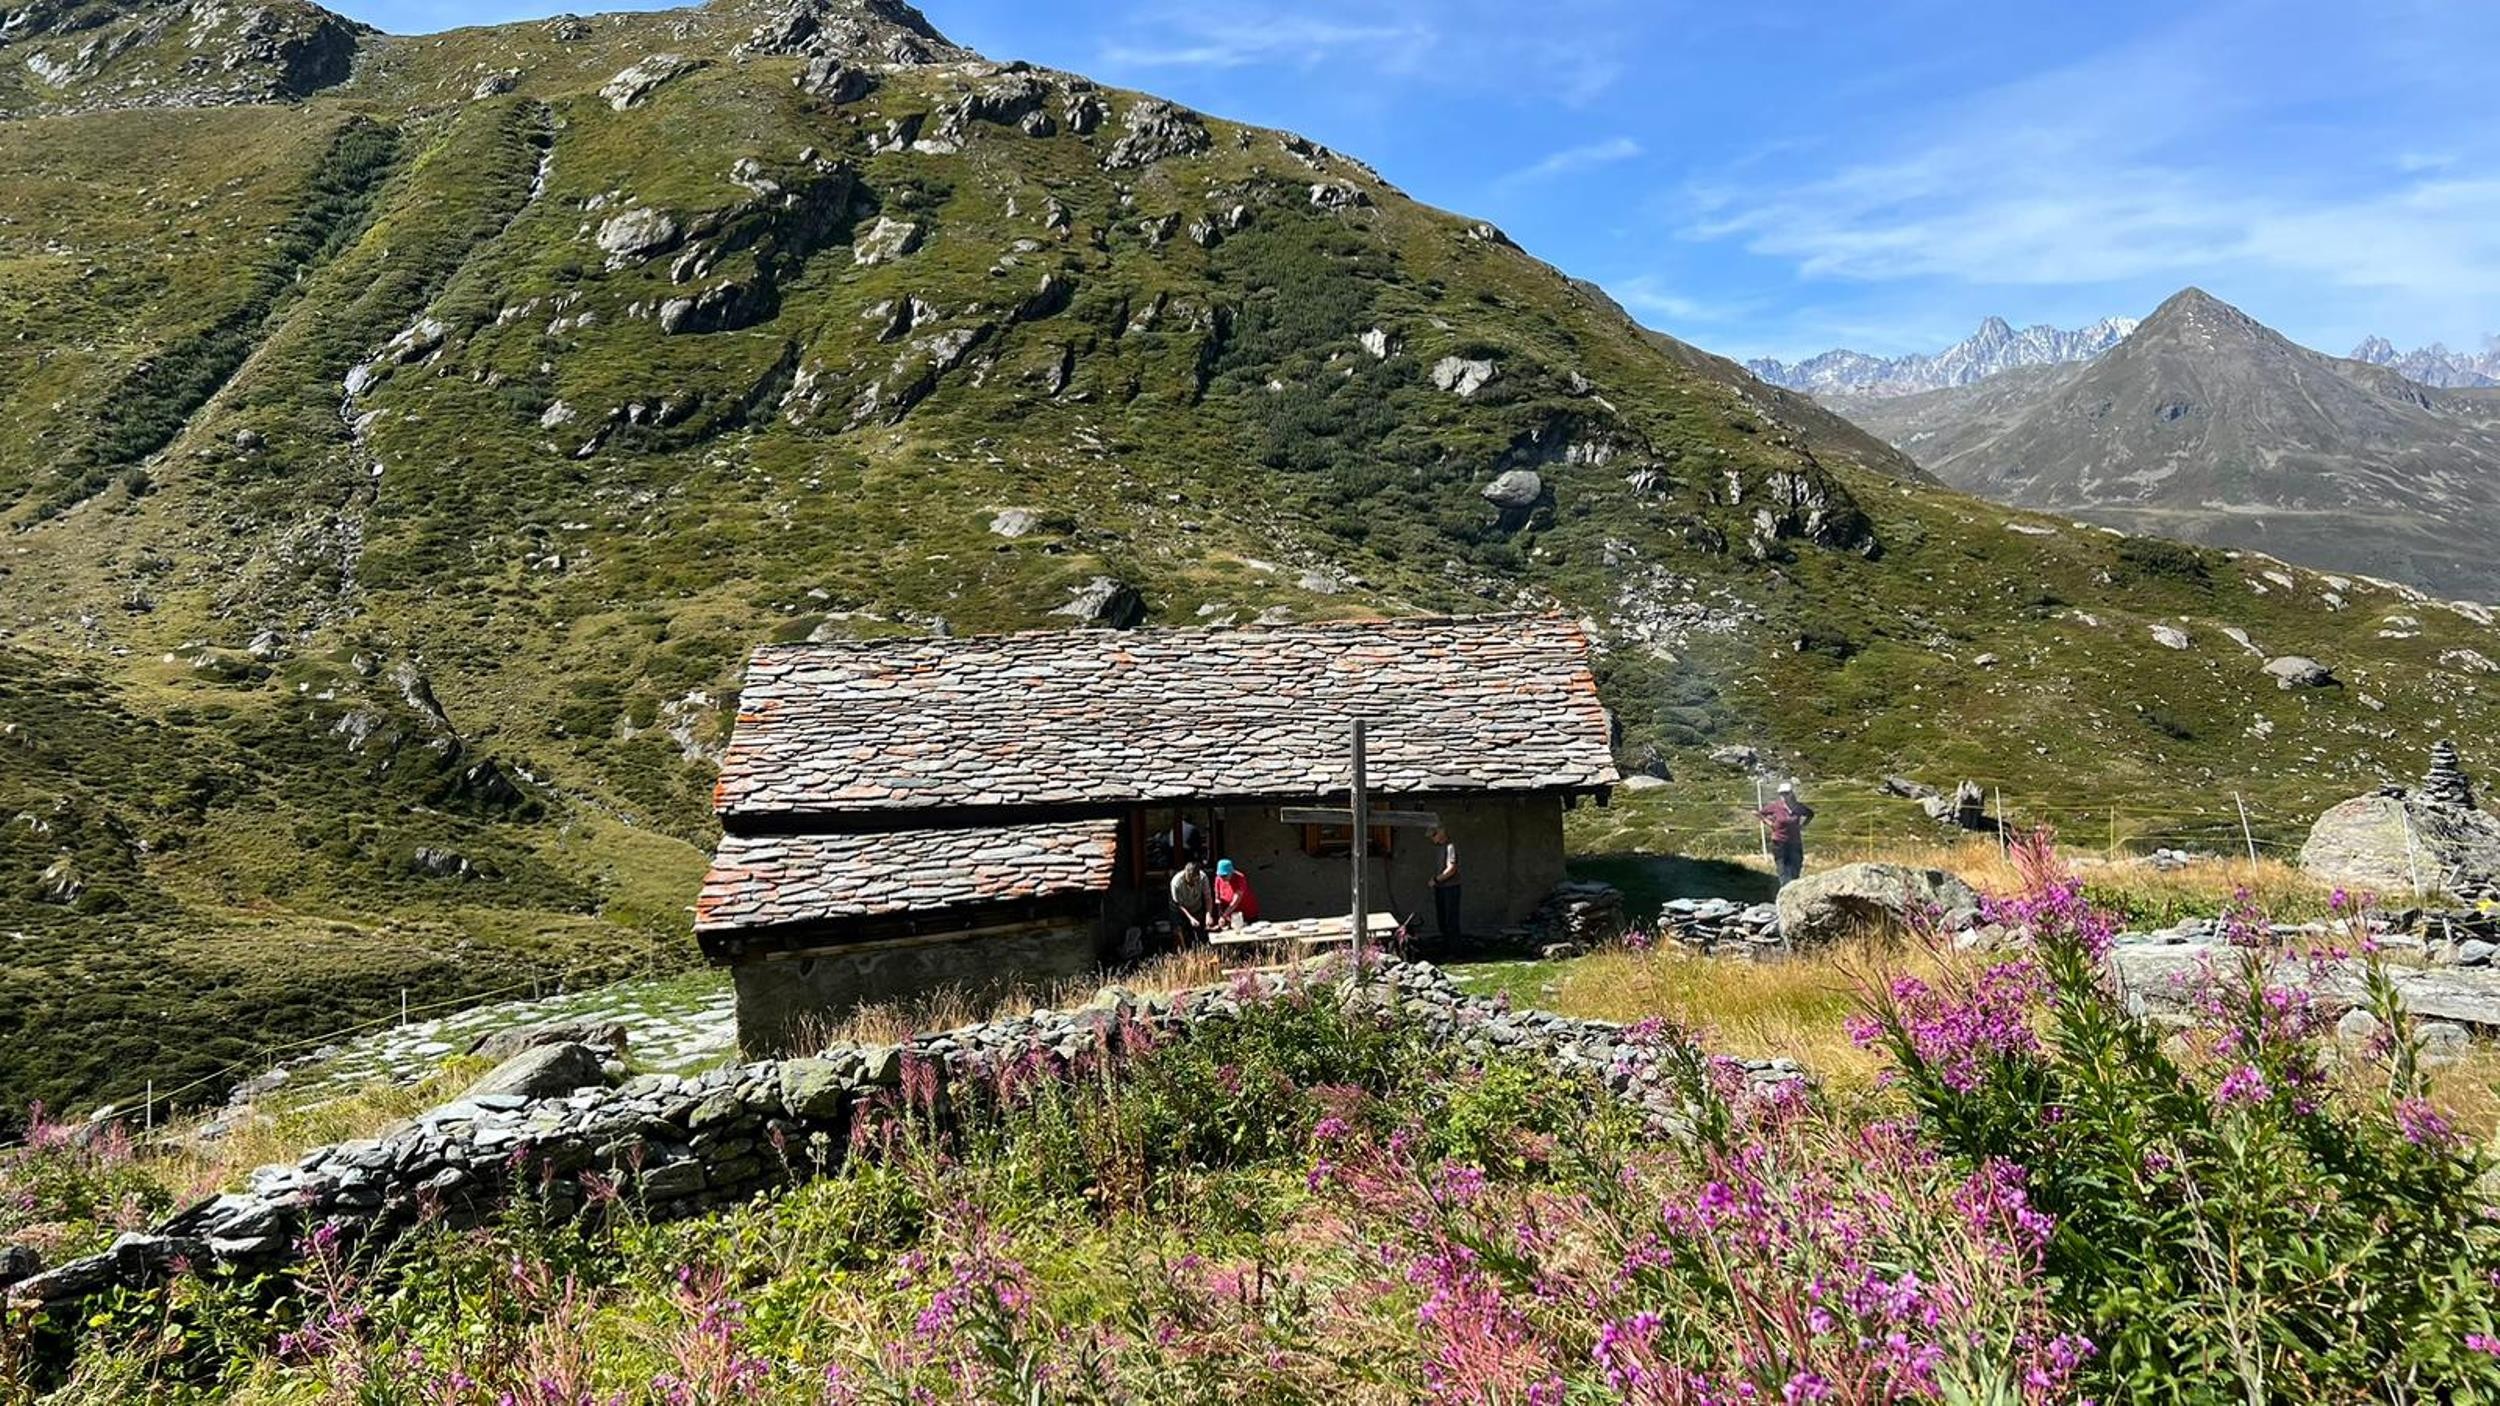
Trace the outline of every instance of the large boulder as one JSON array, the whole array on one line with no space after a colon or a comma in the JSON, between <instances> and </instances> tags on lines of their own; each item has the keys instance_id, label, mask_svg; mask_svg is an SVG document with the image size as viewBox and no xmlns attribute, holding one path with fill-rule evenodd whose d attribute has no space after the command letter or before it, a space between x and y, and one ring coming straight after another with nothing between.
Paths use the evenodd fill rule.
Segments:
<instances>
[{"instance_id":1,"label":"large boulder","mask_svg":"<svg viewBox=\"0 0 2500 1406\"><path fill-rule=\"evenodd\" d=\"M2328 809L2315 823L2298 859L2302 869L2327 883L2383 895L2410 895L2415 892L2478 893L2500 879L2500 820L2482 811L2426 801L2424 795L2394 789L2349 799Z\"/></svg>"},{"instance_id":2,"label":"large boulder","mask_svg":"<svg viewBox=\"0 0 2500 1406\"><path fill-rule=\"evenodd\" d=\"M1544 494L1544 482L1536 471L1528 469L1511 469L1500 474L1479 492L1486 500L1505 510L1523 511L1534 507Z\"/></svg>"},{"instance_id":3,"label":"large boulder","mask_svg":"<svg viewBox=\"0 0 2500 1406\"><path fill-rule=\"evenodd\" d=\"M586 1044L567 1042L528 1049L503 1062L463 1092L459 1101L468 1102L499 1095L528 1099L560 1097L581 1088L605 1086L608 1082L601 1052Z\"/></svg>"},{"instance_id":4,"label":"large boulder","mask_svg":"<svg viewBox=\"0 0 2500 1406\"><path fill-rule=\"evenodd\" d=\"M2317 660L2306 656L2283 656L2271 660L2264 665L2264 672L2275 679L2280 690L2331 687L2336 681L2331 671Z\"/></svg>"},{"instance_id":5,"label":"large boulder","mask_svg":"<svg viewBox=\"0 0 2500 1406\"><path fill-rule=\"evenodd\" d=\"M631 1033L621 1021L592 1019L554 1022L507 1029L481 1035L469 1046L468 1053L502 1062L522 1053L551 1045L579 1044L621 1055L627 1050Z\"/></svg>"},{"instance_id":6,"label":"large boulder","mask_svg":"<svg viewBox=\"0 0 2500 1406\"><path fill-rule=\"evenodd\" d=\"M1879 863L1853 863L1802 878L1782 888L1776 903L1783 937L1794 946L1819 945L1860 933L1897 931L1933 916L1947 930L1967 926L1980 917L1980 896L1964 882L1945 871Z\"/></svg>"}]
</instances>

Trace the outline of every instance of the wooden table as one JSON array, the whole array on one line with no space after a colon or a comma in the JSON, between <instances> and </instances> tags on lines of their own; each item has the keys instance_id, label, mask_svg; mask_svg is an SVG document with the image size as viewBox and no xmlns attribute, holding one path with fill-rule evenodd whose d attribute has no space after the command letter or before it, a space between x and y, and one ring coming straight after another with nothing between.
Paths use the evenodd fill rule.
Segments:
<instances>
[{"instance_id":1,"label":"wooden table","mask_svg":"<svg viewBox=\"0 0 2500 1406\"><path fill-rule=\"evenodd\" d=\"M1212 946L1289 945L1316 947L1351 943L1353 928L1351 914L1253 923L1237 929L1219 929L1209 938ZM1366 931L1375 945L1396 934L1400 921L1390 913L1369 913Z\"/></svg>"}]
</instances>

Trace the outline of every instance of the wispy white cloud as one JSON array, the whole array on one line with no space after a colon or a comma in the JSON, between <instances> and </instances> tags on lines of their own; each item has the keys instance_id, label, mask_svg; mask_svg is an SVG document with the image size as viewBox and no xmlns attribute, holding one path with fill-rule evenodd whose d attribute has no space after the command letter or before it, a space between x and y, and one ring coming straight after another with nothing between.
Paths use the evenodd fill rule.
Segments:
<instances>
[{"instance_id":1,"label":"wispy white cloud","mask_svg":"<svg viewBox=\"0 0 2500 1406\"><path fill-rule=\"evenodd\" d=\"M1798 178L1754 165L1690 185L1682 232L1697 240L1733 240L1752 253L1788 261L1801 277L1869 282L1938 279L1977 284L2074 285L2169 277L2181 283L2231 274L2297 275L2338 286L2473 295L2500 293L2500 180L2465 178L2440 159L2353 161L2326 143L2376 140L2358 133L2304 132L2299 107L2323 75L2294 74L2260 85L2234 65L2248 60L2215 41L2212 23L2190 22L2141 42L1943 104L1906 122L1892 143ZM2221 132L2254 133L2253 139L2219 142Z\"/></svg>"},{"instance_id":2,"label":"wispy white cloud","mask_svg":"<svg viewBox=\"0 0 2500 1406\"><path fill-rule=\"evenodd\" d=\"M1759 300L1715 300L1693 296L1669 281L1653 274L1606 281L1605 290L1626 308L1646 321L1670 330L1680 326L1729 324L1754 318L1762 309Z\"/></svg>"},{"instance_id":3,"label":"wispy white cloud","mask_svg":"<svg viewBox=\"0 0 2500 1406\"><path fill-rule=\"evenodd\" d=\"M1104 65L1141 70L1345 67L1387 91L1404 82L1480 87L1496 82L1511 90L1532 74L1534 93L1562 106L1580 107L1595 102L1615 86L1624 72L1620 0L1557 0L1532 31L1522 33L1510 0L1155 0L1114 29L1098 51Z\"/></svg>"},{"instance_id":4,"label":"wispy white cloud","mask_svg":"<svg viewBox=\"0 0 2500 1406\"><path fill-rule=\"evenodd\" d=\"M1631 137L1618 136L1610 139L1560 149L1535 162L1507 173L1496 180L1499 185L1522 185L1580 173L1635 159L1644 154L1643 146Z\"/></svg>"},{"instance_id":5,"label":"wispy white cloud","mask_svg":"<svg viewBox=\"0 0 2500 1406\"><path fill-rule=\"evenodd\" d=\"M1351 55L1396 71L1412 69L1438 39L1434 29L1416 22L1393 25L1352 25L1300 15L1268 15L1240 20L1216 20L1205 15L1185 15L1183 21L1149 37L1114 41L1103 48L1103 59L1133 68L1251 68L1255 65L1315 65Z\"/></svg>"},{"instance_id":6,"label":"wispy white cloud","mask_svg":"<svg viewBox=\"0 0 2500 1406\"><path fill-rule=\"evenodd\" d=\"M1108 63L1142 69L1205 68L1229 69L1266 65L1311 67L1343 58L1398 73L1411 72L1440 40L1438 28L1416 17L1392 17L1373 22L1353 22L1283 9L1210 8L1171 5L1104 46L1102 56Z\"/></svg>"}]
</instances>

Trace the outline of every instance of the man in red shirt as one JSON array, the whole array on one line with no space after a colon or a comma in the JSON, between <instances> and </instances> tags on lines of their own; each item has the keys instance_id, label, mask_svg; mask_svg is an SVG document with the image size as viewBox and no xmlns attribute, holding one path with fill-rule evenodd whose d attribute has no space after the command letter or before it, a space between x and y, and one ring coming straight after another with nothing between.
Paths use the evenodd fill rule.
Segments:
<instances>
[{"instance_id":1,"label":"man in red shirt","mask_svg":"<svg viewBox=\"0 0 2500 1406\"><path fill-rule=\"evenodd\" d=\"M1783 781L1773 802L1757 811L1758 818L1766 826L1779 885L1784 886L1800 877L1803 861L1803 832L1816 813L1796 796L1793 782Z\"/></svg>"},{"instance_id":2,"label":"man in red shirt","mask_svg":"<svg viewBox=\"0 0 2500 1406\"><path fill-rule=\"evenodd\" d=\"M1258 921L1258 901L1247 877L1228 858L1218 861L1213 887L1213 901L1209 926L1219 928L1237 928Z\"/></svg>"}]
</instances>

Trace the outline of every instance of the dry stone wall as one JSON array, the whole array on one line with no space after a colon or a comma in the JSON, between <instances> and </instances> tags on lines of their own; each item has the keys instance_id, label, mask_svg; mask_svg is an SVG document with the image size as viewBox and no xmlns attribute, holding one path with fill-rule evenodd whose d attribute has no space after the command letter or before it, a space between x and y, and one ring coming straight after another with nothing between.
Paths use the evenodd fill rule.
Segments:
<instances>
[{"instance_id":1,"label":"dry stone wall","mask_svg":"<svg viewBox=\"0 0 2500 1406\"><path fill-rule=\"evenodd\" d=\"M840 1165L860 1130L906 1103L943 1108L948 1085L1037 1059L1063 1067L1090 1057L1116 1059L1145 1043L1186 1036L1203 1023L1238 1019L1245 1003L1275 997L1303 978L1341 999L1396 1003L1431 1038L1475 1051L1533 1058L1566 1073L1585 1074L1641 1106L1663 1132L1680 1129L1688 1115L1657 1047L1614 1024L1519 1010L1466 992L1429 963L1390 965L1357 988L1325 968L1307 977L1269 973L1167 996L1107 988L1085 1007L992 1021L895 1045L837 1047L813 1057L743 1064L687 1077L658 1074L536 1098L520 1093L471 1093L381 1137L314 1149L296 1162L258 1168L243 1189L190 1206L151 1232L125 1234L107 1252L32 1274L7 1289L10 1300L39 1304L73 1301L113 1287L159 1281L179 1266L257 1271L289 1263L306 1237L318 1234L373 1248L429 1220L478 1220L524 1189L564 1215L611 1187L654 1219L693 1215ZM1732 1061L1756 1084L1797 1082L1803 1073L1789 1060Z\"/></svg>"}]
</instances>

